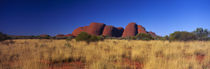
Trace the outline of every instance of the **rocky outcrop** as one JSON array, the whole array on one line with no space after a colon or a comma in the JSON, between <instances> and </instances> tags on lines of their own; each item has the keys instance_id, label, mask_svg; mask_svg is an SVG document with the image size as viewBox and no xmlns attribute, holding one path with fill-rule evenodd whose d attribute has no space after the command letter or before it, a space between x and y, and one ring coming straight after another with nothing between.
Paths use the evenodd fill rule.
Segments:
<instances>
[{"instance_id":1,"label":"rocky outcrop","mask_svg":"<svg viewBox=\"0 0 210 69\"><path fill-rule=\"evenodd\" d=\"M51 35L44 34L42 34L38 36L42 37L49 37Z\"/></svg>"},{"instance_id":2,"label":"rocky outcrop","mask_svg":"<svg viewBox=\"0 0 210 69\"><path fill-rule=\"evenodd\" d=\"M119 27L117 28L113 26L105 26L104 31L103 29L103 34L101 35L105 36L116 37L121 37L124 30L122 27Z\"/></svg>"},{"instance_id":3,"label":"rocky outcrop","mask_svg":"<svg viewBox=\"0 0 210 69\"><path fill-rule=\"evenodd\" d=\"M76 36L80 33L83 32L87 32L88 28L88 26L83 26L85 27L80 27L76 29L72 32L72 35Z\"/></svg>"},{"instance_id":4,"label":"rocky outcrop","mask_svg":"<svg viewBox=\"0 0 210 69\"><path fill-rule=\"evenodd\" d=\"M138 25L138 33L142 33L147 34L147 33L144 27L140 25Z\"/></svg>"},{"instance_id":5,"label":"rocky outcrop","mask_svg":"<svg viewBox=\"0 0 210 69\"><path fill-rule=\"evenodd\" d=\"M88 28L87 33L93 35L101 35L105 26L105 24L101 23L91 23Z\"/></svg>"},{"instance_id":6,"label":"rocky outcrop","mask_svg":"<svg viewBox=\"0 0 210 69\"><path fill-rule=\"evenodd\" d=\"M64 36L68 37L72 37L70 36L74 37L74 35L72 34L68 34Z\"/></svg>"},{"instance_id":7,"label":"rocky outcrop","mask_svg":"<svg viewBox=\"0 0 210 69\"><path fill-rule=\"evenodd\" d=\"M114 28L113 26L105 26L103 32L102 36L103 35L104 36L108 36L112 37L113 36L113 32Z\"/></svg>"},{"instance_id":8,"label":"rocky outcrop","mask_svg":"<svg viewBox=\"0 0 210 69\"><path fill-rule=\"evenodd\" d=\"M123 33L122 37L126 37L135 36L137 33L137 24L135 23L129 23L126 27Z\"/></svg>"},{"instance_id":9,"label":"rocky outcrop","mask_svg":"<svg viewBox=\"0 0 210 69\"><path fill-rule=\"evenodd\" d=\"M76 29L71 33L75 36L76 36L80 33L83 32L87 32L88 34L95 35L101 35L103 31L105 24L101 23L92 23L88 26L80 27Z\"/></svg>"},{"instance_id":10,"label":"rocky outcrop","mask_svg":"<svg viewBox=\"0 0 210 69\"><path fill-rule=\"evenodd\" d=\"M65 39L67 37L63 34L58 34L54 37L57 39Z\"/></svg>"},{"instance_id":11,"label":"rocky outcrop","mask_svg":"<svg viewBox=\"0 0 210 69\"><path fill-rule=\"evenodd\" d=\"M64 37L66 35L62 34L57 34L56 37Z\"/></svg>"},{"instance_id":12,"label":"rocky outcrop","mask_svg":"<svg viewBox=\"0 0 210 69\"><path fill-rule=\"evenodd\" d=\"M83 32L87 32L88 34L95 35L100 35L114 37L127 37L134 36L139 33L152 34L150 35L155 36L157 35L153 32L147 32L145 28L143 26L139 25L137 25L137 24L133 22L128 24L125 29L122 27L116 27L108 25L106 25L102 23L94 23L96 22L92 23L88 26L80 27L76 29L71 33L73 34L68 36L76 36L80 33Z\"/></svg>"}]
</instances>

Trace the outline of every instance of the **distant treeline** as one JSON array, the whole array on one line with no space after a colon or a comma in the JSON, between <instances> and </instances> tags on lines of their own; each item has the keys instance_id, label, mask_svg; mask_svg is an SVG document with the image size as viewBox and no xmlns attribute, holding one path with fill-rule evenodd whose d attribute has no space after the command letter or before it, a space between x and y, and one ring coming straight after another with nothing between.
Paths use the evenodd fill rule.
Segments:
<instances>
[{"instance_id":1,"label":"distant treeline","mask_svg":"<svg viewBox=\"0 0 210 69\"><path fill-rule=\"evenodd\" d=\"M0 41L6 40L9 39L65 39L70 40L75 38L78 41L85 41L89 42L93 41L97 41L105 39L114 39L131 40L164 40L177 41L181 41L198 40L210 40L210 31L208 29L198 28L192 32L182 31L174 31L176 32L169 34L171 35L161 36L157 36L153 37L152 35L148 34L140 33L135 36L129 37L113 37L103 36L99 36L89 35L89 34L85 32L81 32L77 37L71 36L58 35L58 36L43 35L35 36L17 36L7 35L0 32Z\"/></svg>"}]
</instances>

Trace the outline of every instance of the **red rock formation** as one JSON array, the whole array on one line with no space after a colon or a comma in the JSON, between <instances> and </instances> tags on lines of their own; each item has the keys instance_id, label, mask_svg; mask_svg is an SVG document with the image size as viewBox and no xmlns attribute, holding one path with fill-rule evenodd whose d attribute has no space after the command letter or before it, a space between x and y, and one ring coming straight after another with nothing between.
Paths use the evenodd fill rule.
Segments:
<instances>
[{"instance_id":1,"label":"red rock formation","mask_svg":"<svg viewBox=\"0 0 210 69\"><path fill-rule=\"evenodd\" d=\"M91 23L88 28L87 32L92 35L101 35L103 31L105 24L101 23Z\"/></svg>"},{"instance_id":2,"label":"red rock formation","mask_svg":"<svg viewBox=\"0 0 210 69\"><path fill-rule=\"evenodd\" d=\"M57 37L64 37L66 35L62 34L58 34L58 35L55 36Z\"/></svg>"},{"instance_id":3,"label":"red rock formation","mask_svg":"<svg viewBox=\"0 0 210 69\"><path fill-rule=\"evenodd\" d=\"M126 27L123 33L122 37L126 37L135 36L137 33L137 24L135 23L129 23Z\"/></svg>"},{"instance_id":4,"label":"red rock formation","mask_svg":"<svg viewBox=\"0 0 210 69\"><path fill-rule=\"evenodd\" d=\"M147 33L144 27L140 25L138 25L138 33L143 33L147 34Z\"/></svg>"},{"instance_id":5,"label":"red rock formation","mask_svg":"<svg viewBox=\"0 0 210 69\"><path fill-rule=\"evenodd\" d=\"M88 27L90 26L84 26L83 29L84 31L82 32L87 32L88 31Z\"/></svg>"},{"instance_id":6,"label":"red rock formation","mask_svg":"<svg viewBox=\"0 0 210 69\"><path fill-rule=\"evenodd\" d=\"M105 26L104 31L103 29L103 34L101 35L105 36L116 37L121 37L124 29L121 27L115 28L117 27L111 26Z\"/></svg>"},{"instance_id":7,"label":"red rock formation","mask_svg":"<svg viewBox=\"0 0 210 69\"><path fill-rule=\"evenodd\" d=\"M43 35L38 35L41 37L49 37L51 35L41 34Z\"/></svg>"},{"instance_id":8,"label":"red rock formation","mask_svg":"<svg viewBox=\"0 0 210 69\"><path fill-rule=\"evenodd\" d=\"M113 26L106 26L105 24L101 23L92 23L88 26L80 27L76 29L73 31L71 36L74 35L72 36L77 36L79 33L83 32L87 32L88 34L95 35L111 36L112 37L127 37L134 36L138 33L152 34L151 35L154 37L156 37L156 34L152 32L148 32L148 33L147 32L144 27L140 26L142 25L138 25L135 23L130 23L126 26L125 30L121 27L117 27L117 28Z\"/></svg>"},{"instance_id":9,"label":"red rock formation","mask_svg":"<svg viewBox=\"0 0 210 69\"><path fill-rule=\"evenodd\" d=\"M157 37L157 35L153 32L152 33L151 31L147 33L149 34L153 37Z\"/></svg>"},{"instance_id":10,"label":"red rock formation","mask_svg":"<svg viewBox=\"0 0 210 69\"><path fill-rule=\"evenodd\" d=\"M83 26L85 27L80 27L76 29L71 33L75 36L76 36L82 32L87 32L88 28L88 26Z\"/></svg>"},{"instance_id":11,"label":"red rock formation","mask_svg":"<svg viewBox=\"0 0 210 69\"><path fill-rule=\"evenodd\" d=\"M66 34L68 35L64 35L67 37L74 36L73 34Z\"/></svg>"},{"instance_id":12,"label":"red rock formation","mask_svg":"<svg viewBox=\"0 0 210 69\"><path fill-rule=\"evenodd\" d=\"M103 32L102 36L103 35L104 36L108 36L112 37L113 36L113 32L114 28L113 26L105 26Z\"/></svg>"},{"instance_id":13,"label":"red rock formation","mask_svg":"<svg viewBox=\"0 0 210 69\"><path fill-rule=\"evenodd\" d=\"M59 34L54 37L57 39L65 39L67 37L63 34Z\"/></svg>"}]
</instances>

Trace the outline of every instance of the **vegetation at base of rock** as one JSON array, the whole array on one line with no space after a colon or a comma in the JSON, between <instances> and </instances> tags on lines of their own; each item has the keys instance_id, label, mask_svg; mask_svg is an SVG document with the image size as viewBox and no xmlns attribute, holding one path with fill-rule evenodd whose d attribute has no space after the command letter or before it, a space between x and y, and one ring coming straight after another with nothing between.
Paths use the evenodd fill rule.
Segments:
<instances>
[{"instance_id":1,"label":"vegetation at base of rock","mask_svg":"<svg viewBox=\"0 0 210 69\"><path fill-rule=\"evenodd\" d=\"M100 36L91 35L85 32L81 32L75 39L77 40L75 41L80 41L93 42L98 41L104 39Z\"/></svg>"},{"instance_id":2,"label":"vegetation at base of rock","mask_svg":"<svg viewBox=\"0 0 210 69\"><path fill-rule=\"evenodd\" d=\"M2 33L1 31L0 34L0 41L3 41L9 38L8 37L7 35Z\"/></svg>"},{"instance_id":3,"label":"vegetation at base of rock","mask_svg":"<svg viewBox=\"0 0 210 69\"><path fill-rule=\"evenodd\" d=\"M139 40L153 40L154 39L150 34L140 33L136 35L136 39Z\"/></svg>"},{"instance_id":4,"label":"vegetation at base of rock","mask_svg":"<svg viewBox=\"0 0 210 69\"><path fill-rule=\"evenodd\" d=\"M183 41L196 40L197 39L195 34L189 32L183 31L177 31L171 34L170 35L169 40L176 40Z\"/></svg>"}]
</instances>

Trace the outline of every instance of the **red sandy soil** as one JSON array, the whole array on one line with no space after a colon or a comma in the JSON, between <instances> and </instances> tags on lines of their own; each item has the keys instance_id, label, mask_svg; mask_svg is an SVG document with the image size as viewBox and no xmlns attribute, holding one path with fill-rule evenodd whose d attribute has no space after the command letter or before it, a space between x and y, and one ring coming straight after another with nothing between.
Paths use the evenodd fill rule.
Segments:
<instances>
[{"instance_id":1,"label":"red sandy soil","mask_svg":"<svg viewBox=\"0 0 210 69\"><path fill-rule=\"evenodd\" d=\"M205 55L206 54L196 54L196 60L200 63L202 63L203 59L204 61Z\"/></svg>"},{"instance_id":2,"label":"red sandy soil","mask_svg":"<svg viewBox=\"0 0 210 69\"><path fill-rule=\"evenodd\" d=\"M49 65L48 69L86 69L87 68L85 64L85 63L79 61L69 62L65 62L53 63L48 61L42 60L41 59L40 63L47 64Z\"/></svg>"},{"instance_id":3,"label":"red sandy soil","mask_svg":"<svg viewBox=\"0 0 210 69\"><path fill-rule=\"evenodd\" d=\"M49 64L49 68L47 69L87 69L88 68L85 63L79 61L71 62L65 62L57 63L53 63L46 61L40 61L40 62L45 64ZM120 62L115 62L117 63L123 65L121 66L126 66L127 69L142 69L143 65L142 63L135 61L130 60L130 59L125 58L124 57L123 62L118 63Z\"/></svg>"}]
</instances>

